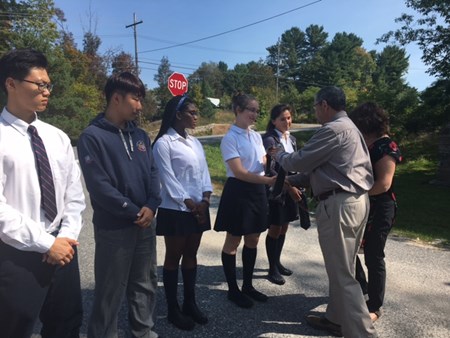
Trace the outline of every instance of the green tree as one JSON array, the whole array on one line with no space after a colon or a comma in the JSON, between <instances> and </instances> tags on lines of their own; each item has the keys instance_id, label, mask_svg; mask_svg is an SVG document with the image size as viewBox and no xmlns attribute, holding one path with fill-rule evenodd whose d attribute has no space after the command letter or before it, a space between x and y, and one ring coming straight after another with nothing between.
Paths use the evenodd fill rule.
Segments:
<instances>
[{"instance_id":1,"label":"green tree","mask_svg":"<svg viewBox=\"0 0 450 338\"><path fill-rule=\"evenodd\" d=\"M307 43L305 33L297 27L293 27L283 33L277 44L274 45L267 48L269 54L266 60L267 64L272 68L272 72L280 77L280 86L285 87L291 81L295 81L299 79L299 71L301 55L301 51L304 50Z\"/></svg>"},{"instance_id":2,"label":"green tree","mask_svg":"<svg viewBox=\"0 0 450 338\"><path fill-rule=\"evenodd\" d=\"M0 55L7 51L11 49L11 45L13 38L13 29L14 21L19 19L21 17L23 4L19 4L15 0L11 1L1 1L0 4Z\"/></svg>"},{"instance_id":3,"label":"green tree","mask_svg":"<svg viewBox=\"0 0 450 338\"><path fill-rule=\"evenodd\" d=\"M121 73L125 71L128 72L132 72L130 73L136 74L136 69L134 61L132 55L123 51L118 54L114 55L113 58L111 65L113 74Z\"/></svg>"},{"instance_id":4,"label":"green tree","mask_svg":"<svg viewBox=\"0 0 450 338\"><path fill-rule=\"evenodd\" d=\"M89 31L84 34L83 45L83 53L87 58L88 69L90 76L87 80L92 84L96 85L99 89L104 87L107 79L107 63L106 61L99 52L99 48L101 44L101 40L93 31Z\"/></svg>"},{"instance_id":5,"label":"green tree","mask_svg":"<svg viewBox=\"0 0 450 338\"><path fill-rule=\"evenodd\" d=\"M405 126L408 131L416 133L420 131L433 131L449 124L450 122L450 80L438 80L422 92L420 96L422 103L411 115Z\"/></svg>"},{"instance_id":6,"label":"green tree","mask_svg":"<svg viewBox=\"0 0 450 338\"><path fill-rule=\"evenodd\" d=\"M330 84L337 85L341 87L348 86L364 91L371 87L371 80L372 74L375 69L375 63L371 55L362 47L363 41L361 38L352 33L347 33L343 32L335 35L332 41L323 51L324 65L325 75L324 82Z\"/></svg>"},{"instance_id":7,"label":"green tree","mask_svg":"<svg viewBox=\"0 0 450 338\"><path fill-rule=\"evenodd\" d=\"M215 112L214 106L209 100L205 98L201 104L199 108L202 117L204 117L210 119L214 116Z\"/></svg>"},{"instance_id":8,"label":"green tree","mask_svg":"<svg viewBox=\"0 0 450 338\"><path fill-rule=\"evenodd\" d=\"M206 85L208 88L208 94L204 93L205 96L220 97L223 95L224 91L223 85L223 81L225 74L226 70L222 71L218 64L211 62L207 63L203 62L197 70L189 76L189 81L193 80ZM226 64L222 63L221 65L222 69L227 68Z\"/></svg>"},{"instance_id":9,"label":"green tree","mask_svg":"<svg viewBox=\"0 0 450 338\"><path fill-rule=\"evenodd\" d=\"M157 114L153 117L156 119L160 119L162 116L165 107L167 103L172 97L167 87L168 83L168 78L173 72L170 67L171 67L168 57L164 56L161 60L158 70L157 74L155 74L154 79L158 84L158 87L154 90L157 98L158 106Z\"/></svg>"},{"instance_id":10,"label":"green tree","mask_svg":"<svg viewBox=\"0 0 450 338\"><path fill-rule=\"evenodd\" d=\"M14 6L14 14L10 34L10 42L7 49L16 48L28 48L32 47L47 54L52 51L59 37L57 26L53 18L56 12L53 0L30 0L22 1L20 5Z\"/></svg>"},{"instance_id":11,"label":"green tree","mask_svg":"<svg viewBox=\"0 0 450 338\"><path fill-rule=\"evenodd\" d=\"M239 91L249 93L256 88L270 88L275 94L276 81L275 77L270 66L266 65L262 60L257 61L252 61L246 64L236 64L234 68L226 73L223 81L223 85L225 89L225 93L230 96L232 96Z\"/></svg>"},{"instance_id":12,"label":"green tree","mask_svg":"<svg viewBox=\"0 0 450 338\"><path fill-rule=\"evenodd\" d=\"M145 120L149 121L153 121L154 120L156 115L157 115L157 98L154 90L146 90L146 95L143 101L143 107L142 114Z\"/></svg>"},{"instance_id":13,"label":"green tree","mask_svg":"<svg viewBox=\"0 0 450 338\"><path fill-rule=\"evenodd\" d=\"M283 33L278 44L267 48L269 55L266 60L268 65L272 67L274 73L276 73L278 64L280 80L280 88L289 90L290 83L294 82L298 90L302 91L309 86L324 82L324 60L320 52L328 45L327 41L328 33L324 32L323 26L311 25L306 28L305 33L295 26Z\"/></svg>"},{"instance_id":14,"label":"green tree","mask_svg":"<svg viewBox=\"0 0 450 338\"><path fill-rule=\"evenodd\" d=\"M431 67L427 70L431 75L435 75L444 79L449 79L450 73L450 2L447 0L405 0L406 6L418 12L419 17L415 18L413 15L403 14L395 20L403 25L395 31L390 31L382 36L378 41L383 42L394 40L403 45L415 42L419 45L423 52L422 61Z\"/></svg>"},{"instance_id":15,"label":"green tree","mask_svg":"<svg viewBox=\"0 0 450 338\"><path fill-rule=\"evenodd\" d=\"M204 97L202 93L202 87L200 83L194 83L189 85L189 95L190 97L197 106L200 107L204 98Z\"/></svg>"}]
</instances>

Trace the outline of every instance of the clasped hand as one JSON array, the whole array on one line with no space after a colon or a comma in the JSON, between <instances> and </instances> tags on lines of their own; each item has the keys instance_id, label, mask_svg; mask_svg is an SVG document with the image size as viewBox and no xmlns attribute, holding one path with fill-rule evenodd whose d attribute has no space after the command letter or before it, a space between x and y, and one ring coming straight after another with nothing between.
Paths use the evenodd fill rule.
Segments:
<instances>
[{"instance_id":1,"label":"clasped hand","mask_svg":"<svg viewBox=\"0 0 450 338\"><path fill-rule=\"evenodd\" d=\"M73 258L75 252L73 246L79 245L79 242L73 239L68 238L64 237L59 237L61 238L56 238L53 244L47 253L43 253L42 262L46 262L52 265L58 265L63 266L69 263Z\"/></svg>"},{"instance_id":2,"label":"clasped hand","mask_svg":"<svg viewBox=\"0 0 450 338\"><path fill-rule=\"evenodd\" d=\"M185 204L194 216L199 224L204 224L207 222L207 218L208 204L202 201L198 202L200 203L196 203L191 199L187 199L186 201L185 199Z\"/></svg>"},{"instance_id":3,"label":"clasped hand","mask_svg":"<svg viewBox=\"0 0 450 338\"><path fill-rule=\"evenodd\" d=\"M137 215L137 219L133 222L136 224L140 227L143 228L149 227L154 217L154 213L150 208L143 206Z\"/></svg>"}]
</instances>

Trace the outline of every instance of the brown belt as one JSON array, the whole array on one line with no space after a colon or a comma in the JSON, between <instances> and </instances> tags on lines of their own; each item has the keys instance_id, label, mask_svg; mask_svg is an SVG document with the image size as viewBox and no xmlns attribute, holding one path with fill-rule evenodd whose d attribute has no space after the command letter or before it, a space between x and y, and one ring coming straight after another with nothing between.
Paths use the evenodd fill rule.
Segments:
<instances>
[{"instance_id":1,"label":"brown belt","mask_svg":"<svg viewBox=\"0 0 450 338\"><path fill-rule=\"evenodd\" d=\"M343 189L341 188L337 188L332 190L331 190L318 195L314 197L316 201L321 201L325 200L329 197L338 193L345 192L347 192Z\"/></svg>"}]
</instances>

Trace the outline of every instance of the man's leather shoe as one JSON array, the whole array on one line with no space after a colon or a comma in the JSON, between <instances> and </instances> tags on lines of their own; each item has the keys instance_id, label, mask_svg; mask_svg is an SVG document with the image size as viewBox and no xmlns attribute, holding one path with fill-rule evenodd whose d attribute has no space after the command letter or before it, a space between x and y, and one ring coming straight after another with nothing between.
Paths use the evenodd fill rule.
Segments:
<instances>
[{"instance_id":1,"label":"man's leather shoe","mask_svg":"<svg viewBox=\"0 0 450 338\"><path fill-rule=\"evenodd\" d=\"M307 317L306 315L306 322L312 327L319 330L323 330L328 332L335 336L339 337L343 337L341 326L330 321L323 316L308 315Z\"/></svg>"}]
</instances>

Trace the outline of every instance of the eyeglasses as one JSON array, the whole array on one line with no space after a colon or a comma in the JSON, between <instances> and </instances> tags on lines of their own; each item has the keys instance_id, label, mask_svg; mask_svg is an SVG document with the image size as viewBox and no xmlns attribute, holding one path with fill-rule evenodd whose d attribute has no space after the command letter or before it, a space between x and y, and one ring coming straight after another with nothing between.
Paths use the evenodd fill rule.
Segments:
<instances>
[{"instance_id":1,"label":"eyeglasses","mask_svg":"<svg viewBox=\"0 0 450 338\"><path fill-rule=\"evenodd\" d=\"M315 109L317 105L321 104L323 101L319 101L313 104L313 109Z\"/></svg>"},{"instance_id":2,"label":"eyeglasses","mask_svg":"<svg viewBox=\"0 0 450 338\"><path fill-rule=\"evenodd\" d=\"M47 90L52 93L53 85L52 83L38 82L31 81L24 79L23 79L19 81L21 81L31 83L37 85L39 90L42 92L43 92L46 90Z\"/></svg>"},{"instance_id":3,"label":"eyeglasses","mask_svg":"<svg viewBox=\"0 0 450 338\"><path fill-rule=\"evenodd\" d=\"M247 110L253 113L258 114L261 112L256 108L249 107L245 107L245 110Z\"/></svg>"}]
</instances>

